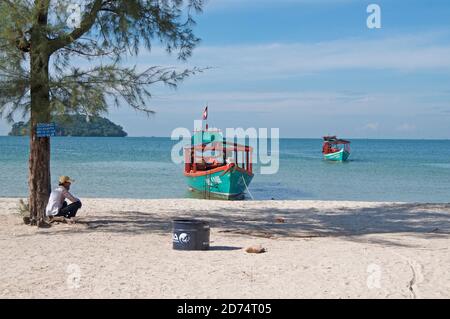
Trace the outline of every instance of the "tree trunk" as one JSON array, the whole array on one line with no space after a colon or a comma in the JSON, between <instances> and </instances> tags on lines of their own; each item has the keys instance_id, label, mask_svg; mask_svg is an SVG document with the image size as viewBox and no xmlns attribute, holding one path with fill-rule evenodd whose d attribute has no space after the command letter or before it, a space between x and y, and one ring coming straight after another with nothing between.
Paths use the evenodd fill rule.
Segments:
<instances>
[{"instance_id":1,"label":"tree trunk","mask_svg":"<svg viewBox=\"0 0 450 319\"><path fill-rule=\"evenodd\" d=\"M46 37L38 30L33 30L32 35L32 46L30 54L31 86L31 107L30 130L29 182L29 200L30 220L32 225L45 225L44 220L45 210L51 189L50 166L50 138L47 137L43 138L37 137L36 130L37 123L48 123L51 119L50 109L49 84L49 63L50 55L48 52L48 43Z\"/></svg>"}]
</instances>

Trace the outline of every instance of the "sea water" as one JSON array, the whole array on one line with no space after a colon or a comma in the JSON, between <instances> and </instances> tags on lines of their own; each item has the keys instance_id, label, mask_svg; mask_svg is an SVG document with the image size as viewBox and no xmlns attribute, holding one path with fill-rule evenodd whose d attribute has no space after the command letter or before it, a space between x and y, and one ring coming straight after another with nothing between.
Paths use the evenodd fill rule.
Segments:
<instances>
[{"instance_id":1,"label":"sea water","mask_svg":"<svg viewBox=\"0 0 450 319\"><path fill-rule=\"evenodd\" d=\"M288 199L387 201L422 202L450 202L450 140L370 140L356 139L352 140L352 153L349 161L345 163L328 162L323 160L321 152L322 144L321 139L280 139L280 169L275 175L260 175L259 165L255 165L255 176L249 188L247 199ZM171 157L171 149L179 141L172 141L168 138L98 138L54 137L51 142L52 149L51 162L52 182L55 187L59 175L68 175L77 181L72 186L73 193L79 197L124 198L181 198L190 197L183 174L183 164L173 164ZM27 195L27 186L29 143L28 137L0 137L0 197L21 197Z\"/></svg>"}]
</instances>

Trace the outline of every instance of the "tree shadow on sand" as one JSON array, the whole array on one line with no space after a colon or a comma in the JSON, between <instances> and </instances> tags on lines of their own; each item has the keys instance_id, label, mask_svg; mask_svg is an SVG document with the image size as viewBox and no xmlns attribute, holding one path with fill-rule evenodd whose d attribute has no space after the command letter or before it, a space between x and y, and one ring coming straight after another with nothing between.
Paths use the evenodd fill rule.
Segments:
<instances>
[{"instance_id":1,"label":"tree shadow on sand","mask_svg":"<svg viewBox=\"0 0 450 319\"><path fill-rule=\"evenodd\" d=\"M184 216L179 216L179 210L166 210L163 215L136 211L120 212L113 212L96 216L91 216L82 217L78 223L77 232L101 232L134 234L138 235L151 233L164 234L170 233L172 228L171 219L182 217L201 219L209 222L214 231L226 234L235 234L271 238L349 237L355 240L363 235L394 233L405 233L426 238L436 238L447 237L450 233L450 204L381 204L377 207L349 208L345 207L319 210L314 208L306 209L253 208L247 207L241 211L237 208L229 207L223 207L219 209L201 210L186 211ZM53 233L70 232L74 231L66 228ZM372 241L384 244L388 243L378 239Z\"/></svg>"}]
</instances>

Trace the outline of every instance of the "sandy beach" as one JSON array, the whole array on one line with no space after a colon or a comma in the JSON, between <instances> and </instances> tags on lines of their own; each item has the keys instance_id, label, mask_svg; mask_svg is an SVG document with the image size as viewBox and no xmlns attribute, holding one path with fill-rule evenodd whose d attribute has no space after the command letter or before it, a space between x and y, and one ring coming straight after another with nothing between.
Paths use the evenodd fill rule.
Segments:
<instances>
[{"instance_id":1,"label":"sandy beach","mask_svg":"<svg viewBox=\"0 0 450 319\"><path fill-rule=\"evenodd\" d=\"M240 202L208 201L189 199L165 200L85 199L76 224L58 224L48 229L39 229L23 225L17 209L18 199L0 198L0 297L5 298L450 298L450 204L422 204L304 201L244 201ZM171 220L177 217L194 217L211 222L211 250L202 252L172 251ZM268 252L261 254L247 254L244 248L256 244L262 245Z\"/></svg>"}]
</instances>

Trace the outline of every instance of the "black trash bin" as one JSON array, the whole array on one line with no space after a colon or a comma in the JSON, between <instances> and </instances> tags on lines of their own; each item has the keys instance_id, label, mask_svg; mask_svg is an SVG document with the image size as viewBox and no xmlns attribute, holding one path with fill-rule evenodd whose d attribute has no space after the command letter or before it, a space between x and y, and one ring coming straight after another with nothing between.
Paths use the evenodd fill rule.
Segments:
<instances>
[{"instance_id":1,"label":"black trash bin","mask_svg":"<svg viewBox=\"0 0 450 319\"><path fill-rule=\"evenodd\" d=\"M197 220L182 219L178 219L173 221L173 249L178 250L208 250L210 241L210 227L208 222Z\"/></svg>"}]
</instances>

